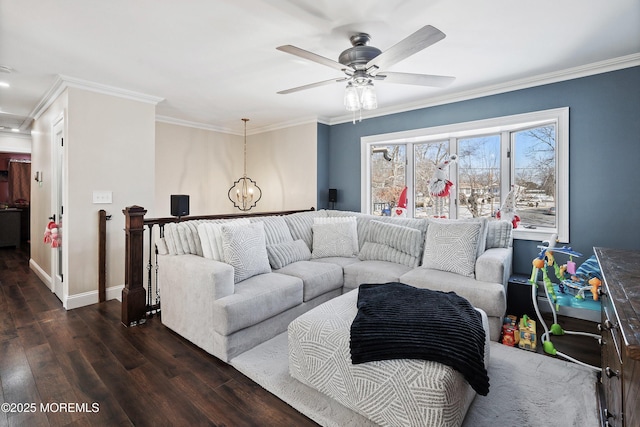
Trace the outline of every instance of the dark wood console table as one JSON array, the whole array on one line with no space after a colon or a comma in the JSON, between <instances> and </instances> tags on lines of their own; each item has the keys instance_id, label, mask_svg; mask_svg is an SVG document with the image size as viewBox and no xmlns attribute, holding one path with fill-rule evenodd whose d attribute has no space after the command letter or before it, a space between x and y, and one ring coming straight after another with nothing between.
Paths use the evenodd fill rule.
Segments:
<instances>
[{"instance_id":1,"label":"dark wood console table","mask_svg":"<svg viewBox=\"0 0 640 427\"><path fill-rule=\"evenodd\" d=\"M603 426L630 427L640 426L640 407L639 403L640 387L640 251L594 248L604 278L600 291L602 302L602 322L600 326L602 338L602 364L601 385L603 398L601 404L601 418Z\"/></svg>"}]
</instances>

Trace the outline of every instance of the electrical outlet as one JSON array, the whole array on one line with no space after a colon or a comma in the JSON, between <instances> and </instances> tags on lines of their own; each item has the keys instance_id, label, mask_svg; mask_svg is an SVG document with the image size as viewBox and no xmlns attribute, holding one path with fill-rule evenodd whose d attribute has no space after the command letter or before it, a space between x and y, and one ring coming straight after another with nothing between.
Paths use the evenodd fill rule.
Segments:
<instances>
[{"instance_id":1,"label":"electrical outlet","mask_svg":"<svg viewBox=\"0 0 640 427\"><path fill-rule=\"evenodd\" d=\"M94 190L93 193L93 203L96 204L111 204L112 202L112 191L100 191Z\"/></svg>"}]
</instances>

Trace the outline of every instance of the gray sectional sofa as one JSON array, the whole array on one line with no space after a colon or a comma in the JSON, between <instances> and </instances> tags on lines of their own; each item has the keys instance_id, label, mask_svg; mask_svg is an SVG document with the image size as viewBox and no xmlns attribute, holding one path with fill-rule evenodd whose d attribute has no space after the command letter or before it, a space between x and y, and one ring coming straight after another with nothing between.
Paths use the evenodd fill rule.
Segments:
<instances>
[{"instance_id":1,"label":"gray sectional sofa","mask_svg":"<svg viewBox=\"0 0 640 427\"><path fill-rule=\"evenodd\" d=\"M418 287L457 293L488 314L490 339L497 341L506 307L506 284L511 272L512 250L512 231L510 222L484 219L454 220L381 217L354 212L319 210L276 216L253 217L239 220L202 220L184 221L165 225L164 237L158 241L158 280L161 296L163 324L211 354L225 361L287 330L288 324L301 314L364 283L383 283L397 281Z\"/></svg>"}]
</instances>

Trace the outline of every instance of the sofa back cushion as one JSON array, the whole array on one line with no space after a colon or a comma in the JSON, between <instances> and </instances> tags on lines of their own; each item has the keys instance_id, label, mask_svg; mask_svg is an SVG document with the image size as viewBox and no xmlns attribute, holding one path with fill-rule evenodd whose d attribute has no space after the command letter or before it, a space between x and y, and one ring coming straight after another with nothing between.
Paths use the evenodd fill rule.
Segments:
<instances>
[{"instance_id":1,"label":"sofa back cushion","mask_svg":"<svg viewBox=\"0 0 640 427\"><path fill-rule=\"evenodd\" d=\"M508 248L512 246L513 237L512 236L513 226L510 221L502 220L490 220L487 224L487 228L486 249L497 248Z\"/></svg>"},{"instance_id":2,"label":"sofa back cushion","mask_svg":"<svg viewBox=\"0 0 640 427\"><path fill-rule=\"evenodd\" d=\"M379 216L357 212L331 210L327 210L328 217L334 217L355 216L357 221L357 231L360 250L365 242L368 232L369 223L373 220L417 229L421 231L424 241L424 236L428 226L428 220L416 218L392 217Z\"/></svg>"},{"instance_id":3,"label":"sofa back cushion","mask_svg":"<svg viewBox=\"0 0 640 427\"><path fill-rule=\"evenodd\" d=\"M394 262L414 268L419 265L424 239L423 235L420 230L413 228L375 220L371 220L368 225L367 235L359 254L360 260L374 260Z\"/></svg>"},{"instance_id":4,"label":"sofa back cushion","mask_svg":"<svg viewBox=\"0 0 640 427\"><path fill-rule=\"evenodd\" d=\"M284 219L288 226L294 240L303 240L307 246L311 251L313 239L312 228L315 217L323 218L327 217L327 212L323 209L318 211L312 211L296 213L284 216Z\"/></svg>"},{"instance_id":5,"label":"sofa back cushion","mask_svg":"<svg viewBox=\"0 0 640 427\"><path fill-rule=\"evenodd\" d=\"M234 284L256 275L271 272L270 266L267 253L264 226L263 222L256 222L251 224L243 226L235 226L227 224L223 224L221 228L222 232L223 252L224 262L234 267Z\"/></svg>"},{"instance_id":6,"label":"sofa back cushion","mask_svg":"<svg viewBox=\"0 0 640 427\"><path fill-rule=\"evenodd\" d=\"M478 221L452 221L431 221L428 227L422 264L423 267L456 273L468 277L475 277L475 264L479 245L485 246L481 241L482 231L482 223Z\"/></svg>"},{"instance_id":7,"label":"sofa back cushion","mask_svg":"<svg viewBox=\"0 0 640 427\"><path fill-rule=\"evenodd\" d=\"M163 226L164 233L164 237L159 239L157 242L158 249L160 254L180 255L187 254L193 254L203 256L202 240L199 234L198 228L201 224L210 223L216 223L222 220L189 220L180 222L168 223Z\"/></svg>"},{"instance_id":8,"label":"sofa back cushion","mask_svg":"<svg viewBox=\"0 0 640 427\"><path fill-rule=\"evenodd\" d=\"M293 242L293 238L287 224L282 216L265 216L261 217L252 218L249 220L253 223L261 222L264 226L265 237L267 245L277 244L287 242Z\"/></svg>"}]
</instances>

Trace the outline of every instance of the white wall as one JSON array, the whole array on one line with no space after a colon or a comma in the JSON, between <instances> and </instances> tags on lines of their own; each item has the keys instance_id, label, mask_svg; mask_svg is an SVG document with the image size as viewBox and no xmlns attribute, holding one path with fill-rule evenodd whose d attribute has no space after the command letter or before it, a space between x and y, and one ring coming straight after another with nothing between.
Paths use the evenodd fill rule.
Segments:
<instances>
[{"instance_id":1,"label":"white wall","mask_svg":"<svg viewBox=\"0 0 640 427\"><path fill-rule=\"evenodd\" d=\"M148 103L77 89L69 88L68 131L65 139L66 159L68 166L67 194L68 200L65 205L65 232L68 238L67 244L69 264L67 273L70 296L97 291L98 265L98 213L102 208L113 217L107 224L107 288L124 284L125 237L123 208L135 204L152 207L154 198L155 105ZM93 204L93 190L113 192L113 204Z\"/></svg>"},{"instance_id":2,"label":"white wall","mask_svg":"<svg viewBox=\"0 0 640 427\"><path fill-rule=\"evenodd\" d=\"M155 189L155 211L159 217L170 217L170 194L186 194L190 196L190 215L199 215L233 213L233 206L227 198L227 191L234 179L234 175L242 170L242 137L240 136L183 126L158 122L156 126L156 143L155 158L156 166Z\"/></svg>"},{"instance_id":3,"label":"white wall","mask_svg":"<svg viewBox=\"0 0 640 427\"><path fill-rule=\"evenodd\" d=\"M228 191L234 181L243 175L243 136L158 122L156 126L156 211L160 217L170 216L170 194L188 194L190 198L190 215L239 213L228 198ZM247 136L247 175L258 183L263 193L262 198L251 212L261 212L300 209L307 209L316 205L317 181L317 123L306 124Z\"/></svg>"},{"instance_id":4,"label":"white wall","mask_svg":"<svg viewBox=\"0 0 640 427\"><path fill-rule=\"evenodd\" d=\"M65 184L63 202L65 215L62 230L65 271L63 304L67 309L98 302L98 211L103 208L113 219L107 223L107 254L106 287L118 290L109 293L118 295L124 280L125 241L123 208L136 204L153 208L154 196L155 104L74 88L67 88L34 122L32 157L32 170L42 171L44 180L41 186L32 181L31 266L45 281L51 273L51 249L42 243L42 233L53 211L51 207L51 166L52 124L63 114L65 122ZM113 199L111 204L93 204L93 190L112 190Z\"/></svg>"},{"instance_id":5,"label":"white wall","mask_svg":"<svg viewBox=\"0 0 640 427\"><path fill-rule=\"evenodd\" d=\"M15 135L4 133L0 133L0 152L15 153L31 153L31 149L32 141L31 137L26 135Z\"/></svg>"},{"instance_id":6,"label":"white wall","mask_svg":"<svg viewBox=\"0 0 640 427\"><path fill-rule=\"evenodd\" d=\"M248 136L248 158L247 175L256 181L262 190L263 196L256 207L257 211L272 211L316 208L317 200L317 122L305 124ZM242 173L241 168L236 174L238 178Z\"/></svg>"}]
</instances>

